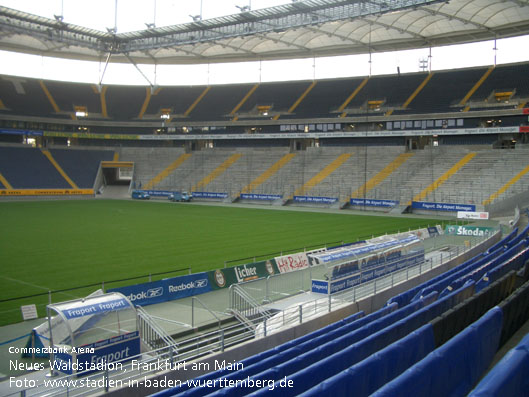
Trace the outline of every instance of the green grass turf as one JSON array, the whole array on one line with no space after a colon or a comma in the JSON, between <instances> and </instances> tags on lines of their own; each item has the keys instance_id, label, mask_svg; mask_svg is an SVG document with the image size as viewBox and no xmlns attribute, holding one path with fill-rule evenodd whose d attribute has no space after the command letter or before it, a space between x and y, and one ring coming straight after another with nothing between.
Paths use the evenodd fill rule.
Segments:
<instances>
[{"instance_id":1,"label":"green grass turf","mask_svg":"<svg viewBox=\"0 0 529 397\"><path fill-rule=\"evenodd\" d=\"M224 267L224 261L264 255L307 247L321 246L325 243L350 242L375 235L438 223L439 221L415 218L395 218L384 216L358 216L343 214L180 204L157 202L91 200L85 201L0 202L0 260L1 264L0 283L0 300L107 281L191 267L192 273ZM0 303L0 325L20 320L20 304L39 303L39 314L43 315L47 297L41 297ZM53 301L64 300L86 295L95 287L53 295ZM120 284L131 284L147 281L147 278ZM247 263L253 260L242 260L237 263ZM109 288L117 286L106 284Z\"/></svg>"}]
</instances>

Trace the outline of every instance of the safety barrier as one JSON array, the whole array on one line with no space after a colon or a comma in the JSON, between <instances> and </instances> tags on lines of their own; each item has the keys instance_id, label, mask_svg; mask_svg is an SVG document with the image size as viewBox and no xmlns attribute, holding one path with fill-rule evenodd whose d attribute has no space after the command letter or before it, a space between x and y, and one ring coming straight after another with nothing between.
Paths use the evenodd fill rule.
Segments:
<instances>
[{"instance_id":1,"label":"safety barrier","mask_svg":"<svg viewBox=\"0 0 529 397\"><path fill-rule=\"evenodd\" d=\"M230 311L244 324L252 331L255 331L256 324L265 321L273 315L273 313L262 306L257 302L242 288L235 284L230 286L229 291Z\"/></svg>"},{"instance_id":2,"label":"safety barrier","mask_svg":"<svg viewBox=\"0 0 529 397\"><path fill-rule=\"evenodd\" d=\"M137 313L138 328L141 340L154 350L162 348L168 348L176 345L175 340L161 328L151 316L144 310L139 305L136 309Z\"/></svg>"}]
</instances>

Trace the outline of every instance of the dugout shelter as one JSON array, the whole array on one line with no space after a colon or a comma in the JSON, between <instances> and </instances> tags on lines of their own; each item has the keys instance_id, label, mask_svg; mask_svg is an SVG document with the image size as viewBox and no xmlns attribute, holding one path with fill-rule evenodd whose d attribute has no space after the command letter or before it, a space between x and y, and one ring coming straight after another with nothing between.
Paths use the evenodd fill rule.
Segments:
<instances>
[{"instance_id":1,"label":"dugout shelter","mask_svg":"<svg viewBox=\"0 0 529 397\"><path fill-rule=\"evenodd\" d=\"M48 305L47 307L49 334L50 362L54 363L52 370L69 374L103 370L112 362L126 360L140 354L140 341L136 318L136 310L128 298L118 292L114 292Z\"/></svg>"}]
</instances>

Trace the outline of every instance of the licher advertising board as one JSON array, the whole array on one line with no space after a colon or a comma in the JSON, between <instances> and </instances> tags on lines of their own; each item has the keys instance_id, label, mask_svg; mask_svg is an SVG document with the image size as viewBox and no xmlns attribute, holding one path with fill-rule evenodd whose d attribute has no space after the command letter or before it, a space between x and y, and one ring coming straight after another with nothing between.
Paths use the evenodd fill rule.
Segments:
<instances>
[{"instance_id":1,"label":"licher advertising board","mask_svg":"<svg viewBox=\"0 0 529 397\"><path fill-rule=\"evenodd\" d=\"M275 260L271 259L272 260L261 261L217 270L208 272L208 275L210 282L212 289L219 289L231 286L233 284L255 280L279 273Z\"/></svg>"}]
</instances>

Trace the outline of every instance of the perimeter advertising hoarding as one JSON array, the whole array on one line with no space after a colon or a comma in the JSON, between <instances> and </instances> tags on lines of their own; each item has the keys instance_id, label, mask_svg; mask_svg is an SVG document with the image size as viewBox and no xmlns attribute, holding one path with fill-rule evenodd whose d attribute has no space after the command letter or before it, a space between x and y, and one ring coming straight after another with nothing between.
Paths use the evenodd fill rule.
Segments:
<instances>
[{"instance_id":1,"label":"perimeter advertising hoarding","mask_svg":"<svg viewBox=\"0 0 529 397\"><path fill-rule=\"evenodd\" d=\"M0 189L0 196L53 196L76 195L94 195L94 189L6 189Z\"/></svg>"},{"instance_id":2,"label":"perimeter advertising hoarding","mask_svg":"<svg viewBox=\"0 0 529 397\"><path fill-rule=\"evenodd\" d=\"M142 192L146 193L152 197L167 197L175 192L171 191L161 190L151 190L137 189L134 191Z\"/></svg>"},{"instance_id":3,"label":"perimeter advertising hoarding","mask_svg":"<svg viewBox=\"0 0 529 397\"><path fill-rule=\"evenodd\" d=\"M529 132L529 126L514 126L512 127L474 128L456 128L442 129L442 128L414 130L351 131L313 132L287 132L283 131L279 133L241 134L235 134L231 133L223 134L206 134L202 133L196 134L189 134L139 135L134 133L126 134L104 133L77 133L67 132L0 129L0 134L36 135L41 136L86 139L131 140L182 140L186 141L195 140L216 140L223 139L232 140L236 139L245 140L262 139L335 138L374 137L415 136L420 132L421 136L448 135L499 134L510 134L522 132ZM529 114L528 108L523 109L524 114ZM342 128L341 124L338 128Z\"/></svg>"},{"instance_id":4,"label":"perimeter advertising hoarding","mask_svg":"<svg viewBox=\"0 0 529 397\"><path fill-rule=\"evenodd\" d=\"M87 353L73 354L62 352L54 354L54 369L64 373L69 374L81 372L85 375L89 373L104 370L110 363L118 361L123 362L127 361L140 354L140 340L138 331L120 335L115 337L76 348L83 351L88 351Z\"/></svg>"},{"instance_id":5,"label":"perimeter advertising hoarding","mask_svg":"<svg viewBox=\"0 0 529 397\"><path fill-rule=\"evenodd\" d=\"M329 294L329 285L328 281L320 280L312 280L312 284L311 291L317 293Z\"/></svg>"},{"instance_id":6,"label":"perimeter advertising hoarding","mask_svg":"<svg viewBox=\"0 0 529 397\"><path fill-rule=\"evenodd\" d=\"M332 204L338 201L338 198L326 197L303 196L294 196L293 198L294 202L305 203L329 204Z\"/></svg>"},{"instance_id":7,"label":"perimeter advertising hoarding","mask_svg":"<svg viewBox=\"0 0 529 397\"><path fill-rule=\"evenodd\" d=\"M462 211L458 211L457 214L457 218L460 219L480 219L485 220L489 219L489 213L487 212L482 212Z\"/></svg>"},{"instance_id":8,"label":"perimeter advertising hoarding","mask_svg":"<svg viewBox=\"0 0 529 397\"><path fill-rule=\"evenodd\" d=\"M277 200L282 198L282 195L264 194L241 194L239 199L250 200L266 200L270 201Z\"/></svg>"},{"instance_id":9,"label":"perimeter advertising hoarding","mask_svg":"<svg viewBox=\"0 0 529 397\"><path fill-rule=\"evenodd\" d=\"M357 285L363 282L369 281L374 276L371 274L371 277L365 276L365 277L359 273L337 280L333 281L319 280L312 280L312 284L311 291L315 293L332 294L348 289Z\"/></svg>"},{"instance_id":10,"label":"perimeter advertising hoarding","mask_svg":"<svg viewBox=\"0 0 529 397\"><path fill-rule=\"evenodd\" d=\"M28 130L10 129L0 129L0 134L17 135L37 136L43 136L43 131L32 131Z\"/></svg>"},{"instance_id":11,"label":"perimeter advertising hoarding","mask_svg":"<svg viewBox=\"0 0 529 397\"><path fill-rule=\"evenodd\" d=\"M457 204L447 203L425 202L418 202L412 201L412 209L432 210L437 211L449 211L453 212L462 211L475 211L477 206L470 204Z\"/></svg>"},{"instance_id":12,"label":"perimeter advertising hoarding","mask_svg":"<svg viewBox=\"0 0 529 397\"><path fill-rule=\"evenodd\" d=\"M254 280L280 273L274 259L264 261L256 262L217 270L208 272L209 281L212 288L215 289L227 288L233 284Z\"/></svg>"},{"instance_id":13,"label":"perimeter advertising hoarding","mask_svg":"<svg viewBox=\"0 0 529 397\"><path fill-rule=\"evenodd\" d=\"M371 199L355 198L351 198L349 203L353 206L361 206L386 207L394 207L398 205L400 201L394 200Z\"/></svg>"},{"instance_id":14,"label":"perimeter advertising hoarding","mask_svg":"<svg viewBox=\"0 0 529 397\"><path fill-rule=\"evenodd\" d=\"M159 303L205 293L211 291L211 286L208 276L206 272L164 279L159 281L145 283L129 286L110 289L106 292L119 292L126 296L135 305L142 306Z\"/></svg>"},{"instance_id":15,"label":"perimeter advertising hoarding","mask_svg":"<svg viewBox=\"0 0 529 397\"><path fill-rule=\"evenodd\" d=\"M286 273L294 271L303 269L309 267L309 262L306 253L302 252L303 253L298 253L294 254L286 255L274 258L278 269L279 269L280 273Z\"/></svg>"},{"instance_id":16,"label":"perimeter advertising hoarding","mask_svg":"<svg viewBox=\"0 0 529 397\"><path fill-rule=\"evenodd\" d=\"M492 227L485 227L471 226L447 225L445 230L445 234L451 235L464 236L469 236L482 237L491 236L495 233L496 229Z\"/></svg>"},{"instance_id":17,"label":"perimeter advertising hoarding","mask_svg":"<svg viewBox=\"0 0 529 397\"><path fill-rule=\"evenodd\" d=\"M203 198L220 199L224 199L228 197L228 193L218 192L198 192L192 191L193 198Z\"/></svg>"}]
</instances>

